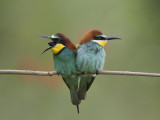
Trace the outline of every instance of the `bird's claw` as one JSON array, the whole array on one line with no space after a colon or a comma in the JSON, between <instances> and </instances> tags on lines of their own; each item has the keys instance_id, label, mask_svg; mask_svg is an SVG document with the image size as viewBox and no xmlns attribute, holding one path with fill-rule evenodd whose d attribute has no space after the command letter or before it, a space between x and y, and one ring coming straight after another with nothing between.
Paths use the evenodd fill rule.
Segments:
<instances>
[{"instance_id":1,"label":"bird's claw","mask_svg":"<svg viewBox=\"0 0 160 120\"><path fill-rule=\"evenodd\" d=\"M60 74L58 71L57 73L58 77Z\"/></svg>"},{"instance_id":2,"label":"bird's claw","mask_svg":"<svg viewBox=\"0 0 160 120\"><path fill-rule=\"evenodd\" d=\"M98 69L97 71L96 69L96 75L100 74L99 73Z\"/></svg>"}]
</instances>

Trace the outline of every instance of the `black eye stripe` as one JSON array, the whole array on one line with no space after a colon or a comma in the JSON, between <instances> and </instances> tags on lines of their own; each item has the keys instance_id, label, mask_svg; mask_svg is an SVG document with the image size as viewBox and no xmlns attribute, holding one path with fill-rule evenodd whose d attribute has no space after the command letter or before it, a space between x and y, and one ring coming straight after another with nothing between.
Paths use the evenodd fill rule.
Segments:
<instances>
[{"instance_id":1,"label":"black eye stripe","mask_svg":"<svg viewBox=\"0 0 160 120\"><path fill-rule=\"evenodd\" d=\"M65 45L66 45L66 42L60 37L56 38L52 38L54 44L58 44L59 43Z\"/></svg>"},{"instance_id":2,"label":"black eye stripe","mask_svg":"<svg viewBox=\"0 0 160 120\"><path fill-rule=\"evenodd\" d=\"M106 40L106 38L101 36L96 36L92 38L95 40Z\"/></svg>"}]
</instances>

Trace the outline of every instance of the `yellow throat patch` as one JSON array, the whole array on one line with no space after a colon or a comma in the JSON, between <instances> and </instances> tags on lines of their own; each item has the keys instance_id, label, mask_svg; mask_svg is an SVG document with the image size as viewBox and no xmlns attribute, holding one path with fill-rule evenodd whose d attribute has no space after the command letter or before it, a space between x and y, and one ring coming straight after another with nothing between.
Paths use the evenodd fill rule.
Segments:
<instances>
[{"instance_id":1,"label":"yellow throat patch","mask_svg":"<svg viewBox=\"0 0 160 120\"><path fill-rule=\"evenodd\" d=\"M92 42L96 42L98 44L103 47L107 44L107 40L92 40Z\"/></svg>"},{"instance_id":2,"label":"yellow throat patch","mask_svg":"<svg viewBox=\"0 0 160 120\"><path fill-rule=\"evenodd\" d=\"M54 54L58 54L65 46L62 44L57 44L52 48L51 49L53 53Z\"/></svg>"}]
</instances>

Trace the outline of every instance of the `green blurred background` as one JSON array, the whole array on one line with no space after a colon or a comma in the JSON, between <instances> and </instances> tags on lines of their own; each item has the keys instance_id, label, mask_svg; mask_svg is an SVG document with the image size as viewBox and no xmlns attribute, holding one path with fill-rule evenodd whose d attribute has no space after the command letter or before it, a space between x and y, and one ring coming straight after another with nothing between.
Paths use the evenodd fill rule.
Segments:
<instances>
[{"instance_id":1,"label":"green blurred background","mask_svg":"<svg viewBox=\"0 0 160 120\"><path fill-rule=\"evenodd\" d=\"M20 69L43 70L53 70L52 54L49 52L41 56L42 51L48 47L49 40L39 38L36 36L46 35L50 35L61 32L68 36L76 45L85 32L94 28L100 29L104 33L110 36L122 37L123 41L111 41L107 44L106 49L107 58L105 64L104 70L117 70L132 71L155 72L160 73L160 42L159 38L160 32L160 1L158 0L86 0L13 0L0 0L0 69ZM107 75L99 75L88 92L86 100L81 102L80 107L80 115L77 114L76 107L71 104L70 99L69 91L60 77L56 76L50 77L46 77L11 75L0 75L0 120L85 120L107 120L160 120L160 78L150 77L123 76Z\"/></svg>"}]
</instances>

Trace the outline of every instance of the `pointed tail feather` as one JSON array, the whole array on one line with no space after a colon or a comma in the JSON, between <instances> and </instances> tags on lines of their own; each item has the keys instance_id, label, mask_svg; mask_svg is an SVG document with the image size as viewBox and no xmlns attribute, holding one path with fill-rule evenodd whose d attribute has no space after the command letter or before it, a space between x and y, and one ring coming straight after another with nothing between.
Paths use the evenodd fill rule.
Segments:
<instances>
[{"instance_id":1,"label":"pointed tail feather","mask_svg":"<svg viewBox=\"0 0 160 120\"><path fill-rule=\"evenodd\" d=\"M78 92L78 96L79 100L84 100L86 96L87 84L87 80L85 76L82 76L80 82Z\"/></svg>"},{"instance_id":2,"label":"pointed tail feather","mask_svg":"<svg viewBox=\"0 0 160 120\"><path fill-rule=\"evenodd\" d=\"M78 93L78 96L79 100L85 100L86 94L87 90L88 91L92 84L96 76L97 75L88 75L90 76L86 75L82 75L80 81Z\"/></svg>"},{"instance_id":3,"label":"pointed tail feather","mask_svg":"<svg viewBox=\"0 0 160 120\"><path fill-rule=\"evenodd\" d=\"M70 90L71 98L71 100L72 104L77 106L77 111L79 115L79 105L81 101L78 99L78 94L77 90Z\"/></svg>"},{"instance_id":4,"label":"pointed tail feather","mask_svg":"<svg viewBox=\"0 0 160 120\"><path fill-rule=\"evenodd\" d=\"M72 104L77 106L77 111L79 114L79 105L81 101L80 99L79 101L78 94L78 81L77 76L64 76L66 75L62 76L62 78L69 89L70 91L71 100Z\"/></svg>"},{"instance_id":5,"label":"pointed tail feather","mask_svg":"<svg viewBox=\"0 0 160 120\"><path fill-rule=\"evenodd\" d=\"M77 106L77 111L79 115L79 104L75 105Z\"/></svg>"},{"instance_id":6,"label":"pointed tail feather","mask_svg":"<svg viewBox=\"0 0 160 120\"><path fill-rule=\"evenodd\" d=\"M70 90L71 97L71 101L73 105L76 105L80 103L81 102L78 98L78 94L77 89L75 90Z\"/></svg>"},{"instance_id":7,"label":"pointed tail feather","mask_svg":"<svg viewBox=\"0 0 160 120\"><path fill-rule=\"evenodd\" d=\"M86 92L87 84L85 86L81 86L78 91L78 96L79 100L85 100L86 96Z\"/></svg>"}]
</instances>

